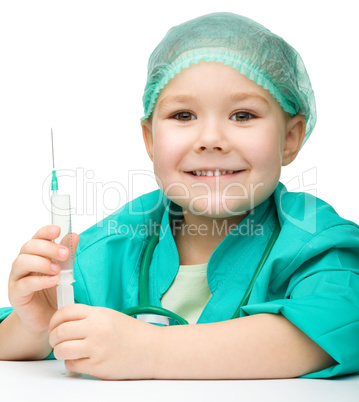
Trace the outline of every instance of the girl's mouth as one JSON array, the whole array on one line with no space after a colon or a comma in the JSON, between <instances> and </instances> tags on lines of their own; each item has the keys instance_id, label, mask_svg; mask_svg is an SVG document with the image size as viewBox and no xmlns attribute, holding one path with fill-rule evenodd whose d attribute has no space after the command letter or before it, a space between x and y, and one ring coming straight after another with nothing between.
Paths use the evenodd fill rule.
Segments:
<instances>
[{"instance_id":1,"label":"girl's mouth","mask_svg":"<svg viewBox=\"0 0 359 402\"><path fill-rule=\"evenodd\" d=\"M212 179L216 177L232 177L237 174L241 172L243 172L243 170L233 170L235 171L229 170L223 170L217 169L215 170L201 170L191 171L185 172L185 173L195 177L197 178L201 178Z\"/></svg>"}]
</instances>

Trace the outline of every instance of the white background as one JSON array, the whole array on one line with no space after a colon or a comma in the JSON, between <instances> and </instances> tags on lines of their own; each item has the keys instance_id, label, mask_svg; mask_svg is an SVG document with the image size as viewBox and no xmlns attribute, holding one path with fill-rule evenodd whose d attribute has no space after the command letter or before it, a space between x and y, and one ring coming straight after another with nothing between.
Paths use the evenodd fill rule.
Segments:
<instances>
[{"instance_id":1,"label":"white background","mask_svg":"<svg viewBox=\"0 0 359 402\"><path fill-rule=\"evenodd\" d=\"M144 174L136 176L130 191L129 170L153 171L144 146L139 121L143 114L142 95L145 84L148 57L169 28L192 18L215 11L230 11L252 18L287 40L301 54L310 76L317 100L318 122L314 132L293 164L283 169L281 181L294 191L308 191L330 203L341 216L359 223L358 198L358 105L358 45L359 33L356 1L312 1L265 0L147 1L120 1L34 0L30 1L0 0L0 185L1 229L0 306L8 306L7 282L12 263L22 246L41 226L50 223L50 214L44 202L49 187L47 179L52 167L50 129L54 128L56 168L69 175L78 174L77 179L64 178L60 183L62 193L70 192L78 213L73 218L73 230L79 233L134 197L157 188L154 179ZM310 182L302 182L305 171Z\"/></svg>"}]
</instances>

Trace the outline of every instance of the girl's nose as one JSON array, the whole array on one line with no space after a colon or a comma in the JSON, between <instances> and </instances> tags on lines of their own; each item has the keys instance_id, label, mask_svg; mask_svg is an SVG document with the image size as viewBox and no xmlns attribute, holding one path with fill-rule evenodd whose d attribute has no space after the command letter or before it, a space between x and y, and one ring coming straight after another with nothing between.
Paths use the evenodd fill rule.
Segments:
<instances>
[{"instance_id":1,"label":"girl's nose","mask_svg":"<svg viewBox=\"0 0 359 402\"><path fill-rule=\"evenodd\" d=\"M224 127L217 123L212 121L202 125L198 127L199 130L198 135L194 143L194 148L197 152L201 152L205 151L214 152L218 151L224 153L229 152L230 146L225 131Z\"/></svg>"}]
</instances>

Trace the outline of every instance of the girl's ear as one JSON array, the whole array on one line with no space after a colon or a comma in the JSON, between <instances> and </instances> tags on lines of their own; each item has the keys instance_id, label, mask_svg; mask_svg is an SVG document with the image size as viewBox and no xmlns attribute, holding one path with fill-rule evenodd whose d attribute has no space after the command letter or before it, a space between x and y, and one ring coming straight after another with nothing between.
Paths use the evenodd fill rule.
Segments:
<instances>
[{"instance_id":1,"label":"girl's ear","mask_svg":"<svg viewBox=\"0 0 359 402\"><path fill-rule=\"evenodd\" d=\"M141 124L143 136L143 140L144 140L147 152L151 160L153 161L153 141L152 128L152 124L146 120L140 122Z\"/></svg>"},{"instance_id":2,"label":"girl's ear","mask_svg":"<svg viewBox=\"0 0 359 402\"><path fill-rule=\"evenodd\" d=\"M282 166L289 165L296 157L300 149L305 136L305 120L304 116L300 115L296 115L289 120L287 124L287 128L286 132L285 143L282 156Z\"/></svg>"}]
</instances>

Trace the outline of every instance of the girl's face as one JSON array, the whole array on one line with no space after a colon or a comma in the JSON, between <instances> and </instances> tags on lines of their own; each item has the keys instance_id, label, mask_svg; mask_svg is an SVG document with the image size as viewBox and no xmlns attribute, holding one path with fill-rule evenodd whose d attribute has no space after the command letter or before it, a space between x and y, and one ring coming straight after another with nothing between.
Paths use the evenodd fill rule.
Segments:
<instances>
[{"instance_id":1,"label":"girl's face","mask_svg":"<svg viewBox=\"0 0 359 402\"><path fill-rule=\"evenodd\" d=\"M154 164L154 171L158 184L165 195L190 213L211 217L226 217L242 214L252 209L270 196L278 184L282 165L289 164L299 151L305 130L302 115L291 118L282 109L276 100L264 89L230 66L220 63L203 61L183 70L172 79L160 93L153 111L151 124L143 124L143 134L147 150Z\"/></svg>"}]
</instances>

